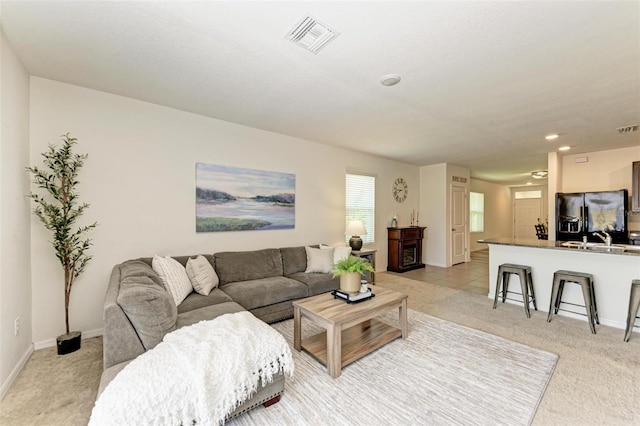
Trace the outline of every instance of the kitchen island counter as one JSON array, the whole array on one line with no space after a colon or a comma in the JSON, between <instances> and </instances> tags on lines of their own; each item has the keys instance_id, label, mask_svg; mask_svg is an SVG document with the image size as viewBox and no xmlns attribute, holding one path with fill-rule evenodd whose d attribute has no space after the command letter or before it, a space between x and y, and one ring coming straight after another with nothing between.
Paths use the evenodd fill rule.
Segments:
<instances>
[{"instance_id":1,"label":"kitchen island counter","mask_svg":"<svg viewBox=\"0 0 640 426\"><path fill-rule=\"evenodd\" d=\"M587 252L592 252L602 254L612 254L621 255L640 256L640 246L613 244L612 247L624 247L626 251L614 251L608 252L606 251L594 250L593 247L605 247L605 244L595 243L587 243L589 248L585 249L580 247L581 243L576 241L565 242L544 240L530 239L500 238L494 238L496 239L479 240L476 242L481 243L523 247L540 248L558 250L578 251L582 253Z\"/></svg>"},{"instance_id":2,"label":"kitchen island counter","mask_svg":"<svg viewBox=\"0 0 640 426\"><path fill-rule=\"evenodd\" d=\"M524 240L508 238L497 238L477 241L489 245L490 285L488 297L493 299L495 292L498 267L504 263L511 263L531 266L538 310L548 312L550 303L553 275L556 270L568 270L593 274L595 283L595 291L600 322L602 324L624 329L632 279L640 279L640 253L639 246L628 246L625 252L606 252L574 247L569 247L560 242L544 240ZM565 288L562 301L584 305L580 285L567 284ZM509 283L510 290L519 291L519 279L514 276ZM559 314L581 319L586 321L586 317L568 312L560 311ZM584 308L570 307L576 312L585 313ZM585 329L588 333L589 329L585 324Z\"/></svg>"}]
</instances>

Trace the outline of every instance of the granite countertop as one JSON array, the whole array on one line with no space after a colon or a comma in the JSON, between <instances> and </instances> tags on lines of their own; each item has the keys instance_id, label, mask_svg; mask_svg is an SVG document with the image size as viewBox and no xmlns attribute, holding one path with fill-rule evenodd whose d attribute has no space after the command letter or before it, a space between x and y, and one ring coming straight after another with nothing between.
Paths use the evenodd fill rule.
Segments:
<instances>
[{"instance_id":1,"label":"granite countertop","mask_svg":"<svg viewBox=\"0 0 640 426\"><path fill-rule=\"evenodd\" d=\"M539 248L559 250L566 250L593 253L600 253L614 255L640 256L640 246L625 245L617 244L612 245L614 251L604 251L605 244L592 243L588 243L590 248L586 249L580 247L581 243L577 241L567 242L532 239L520 239L504 237L505 238L499 238L476 240L479 243L515 246L535 248ZM625 251L618 250L623 247ZM569 246L562 244L569 244Z\"/></svg>"}]
</instances>

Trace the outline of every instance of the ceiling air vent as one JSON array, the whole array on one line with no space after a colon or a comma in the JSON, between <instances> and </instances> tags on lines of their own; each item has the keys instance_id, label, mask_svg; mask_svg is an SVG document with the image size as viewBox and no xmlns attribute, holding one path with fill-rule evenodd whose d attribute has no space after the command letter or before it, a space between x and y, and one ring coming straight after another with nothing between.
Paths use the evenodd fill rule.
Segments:
<instances>
[{"instance_id":1,"label":"ceiling air vent","mask_svg":"<svg viewBox=\"0 0 640 426\"><path fill-rule=\"evenodd\" d=\"M630 133L632 132L636 132L638 129L638 125L630 125L632 126L628 126L616 128L617 133L622 134Z\"/></svg>"},{"instance_id":2,"label":"ceiling air vent","mask_svg":"<svg viewBox=\"0 0 640 426\"><path fill-rule=\"evenodd\" d=\"M286 38L291 41L309 51L316 54L331 41L341 34L310 15L304 17L287 33Z\"/></svg>"}]
</instances>

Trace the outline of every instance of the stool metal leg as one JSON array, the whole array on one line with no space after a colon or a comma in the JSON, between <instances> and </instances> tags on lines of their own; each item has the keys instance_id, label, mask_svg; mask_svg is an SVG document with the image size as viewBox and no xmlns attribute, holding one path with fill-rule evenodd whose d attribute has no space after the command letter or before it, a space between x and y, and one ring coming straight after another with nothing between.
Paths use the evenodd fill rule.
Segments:
<instances>
[{"instance_id":1,"label":"stool metal leg","mask_svg":"<svg viewBox=\"0 0 640 426\"><path fill-rule=\"evenodd\" d=\"M518 272L518 274L520 281L523 298L525 314L526 314L527 318L530 318L529 300L528 283L527 275L525 271Z\"/></svg>"},{"instance_id":2,"label":"stool metal leg","mask_svg":"<svg viewBox=\"0 0 640 426\"><path fill-rule=\"evenodd\" d=\"M599 322L597 304L595 294L595 284L594 280L591 280L591 290L593 305L594 315L595 321L599 326Z\"/></svg>"},{"instance_id":3,"label":"stool metal leg","mask_svg":"<svg viewBox=\"0 0 640 426\"><path fill-rule=\"evenodd\" d=\"M534 289L533 286L532 276L531 272L528 272L527 277L529 290L533 304L535 310L537 311L537 306Z\"/></svg>"},{"instance_id":4,"label":"stool metal leg","mask_svg":"<svg viewBox=\"0 0 640 426\"><path fill-rule=\"evenodd\" d=\"M496 309L497 303L499 296L500 292L500 288L502 281L503 271L502 267L499 267L497 278L493 307L493 309Z\"/></svg>"},{"instance_id":5,"label":"stool metal leg","mask_svg":"<svg viewBox=\"0 0 640 426\"><path fill-rule=\"evenodd\" d=\"M631 336L634 325L638 312L640 305L640 285L633 284L631 288L627 319L624 340L626 342L628 342Z\"/></svg>"},{"instance_id":6,"label":"stool metal leg","mask_svg":"<svg viewBox=\"0 0 640 426\"><path fill-rule=\"evenodd\" d=\"M582 290L585 303L586 307L586 311L588 319L592 334L596 334L595 325L594 312L593 299L592 294L593 296L593 285L590 280L588 283L584 282L580 283Z\"/></svg>"},{"instance_id":7,"label":"stool metal leg","mask_svg":"<svg viewBox=\"0 0 640 426\"><path fill-rule=\"evenodd\" d=\"M511 275L511 273L507 272L503 272L503 277L502 282L503 280L502 295L502 303L505 303L506 299L507 299L508 287Z\"/></svg>"},{"instance_id":8,"label":"stool metal leg","mask_svg":"<svg viewBox=\"0 0 640 426\"><path fill-rule=\"evenodd\" d=\"M553 314L557 314L557 309L556 307L558 299L559 301L558 294L561 280L554 273L554 277L552 287L551 297L549 309L548 313L547 322L550 322Z\"/></svg>"},{"instance_id":9,"label":"stool metal leg","mask_svg":"<svg viewBox=\"0 0 640 426\"><path fill-rule=\"evenodd\" d=\"M564 278L559 280L558 294L554 308L555 308L554 313L557 314L559 310L563 293L565 282Z\"/></svg>"}]
</instances>

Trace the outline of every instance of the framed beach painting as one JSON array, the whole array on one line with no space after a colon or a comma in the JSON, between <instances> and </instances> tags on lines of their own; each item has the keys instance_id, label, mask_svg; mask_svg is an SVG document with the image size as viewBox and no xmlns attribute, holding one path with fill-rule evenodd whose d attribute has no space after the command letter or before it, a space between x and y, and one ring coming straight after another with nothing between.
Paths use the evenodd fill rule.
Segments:
<instances>
[{"instance_id":1,"label":"framed beach painting","mask_svg":"<svg viewBox=\"0 0 640 426\"><path fill-rule=\"evenodd\" d=\"M273 172L200 163L196 163L196 232L211 232L280 229L293 229L295 224L295 174Z\"/></svg>"}]
</instances>

